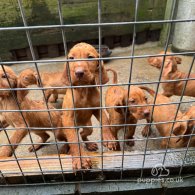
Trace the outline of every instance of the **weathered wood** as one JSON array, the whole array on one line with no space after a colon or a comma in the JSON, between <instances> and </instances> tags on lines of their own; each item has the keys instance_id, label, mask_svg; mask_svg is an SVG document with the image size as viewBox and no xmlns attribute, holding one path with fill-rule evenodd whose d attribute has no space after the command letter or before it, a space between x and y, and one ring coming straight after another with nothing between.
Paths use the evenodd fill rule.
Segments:
<instances>
[{"instance_id":1,"label":"weathered wood","mask_svg":"<svg viewBox=\"0 0 195 195\"><path fill-rule=\"evenodd\" d=\"M93 168L90 172L90 170L84 174L84 179L87 180L98 179L96 180L113 179L119 179L121 171L122 165L122 152L105 152L103 155L103 176L101 170L102 167L101 156L99 153L91 153L87 154L90 155L92 160ZM123 176L125 178L140 176L141 170L143 163L143 152L133 151L135 152L125 152L123 168L124 171ZM57 181L61 181L61 170L59 160L57 155L53 155L51 156L39 156L39 162L41 166L43 173L48 180L49 181L53 180ZM13 157L8 158L0 159L0 168L1 172L9 183L15 183L22 182L21 172L16 162ZM33 157L29 157L18 161L25 176L33 183L38 181L42 182L40 169L37 160ZM164 166L168 169L171 169L170 174L178 174L185 154L185 150L177 151L179 150L169 150L167 154ZM162 164L164 156L164 151L162 150L160 154L159 151L148 151L146 155L144 166L144 174L151 176L151 169L157 165ZM81 178L79 172L76 176L72 169L72 160L71 156L61 154L61 160L64 173L67 179L70 181L80 180ZM195 171L195 161L194 157L195 155L195 151L188 151L186 158L184 162L184 171L191 173ZM13 160L15 161L8 161ZM0 180L3 183L4 182Z\"/></svg>"}]
</instances>

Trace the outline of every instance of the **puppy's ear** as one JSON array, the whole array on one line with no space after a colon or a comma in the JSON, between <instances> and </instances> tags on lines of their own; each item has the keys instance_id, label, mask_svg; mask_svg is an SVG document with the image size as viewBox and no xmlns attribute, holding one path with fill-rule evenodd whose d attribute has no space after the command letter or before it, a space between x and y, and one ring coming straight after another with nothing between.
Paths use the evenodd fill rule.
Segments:
<instances>
[{"instance_id":1,"label":"puppy's ear","mask_svg":"<svg viewBox=\"0 0 195 195\"><path fill-rule=\"evenodd\" d=\"M175 57L175 59L177 63L177 64L181 64L182 60L183 59L179 57Z\"/></svg>"},{"instance_id":2,"label":"puppy's ear","mask_svg":"<svg viewBox=\"0 0 195 195\"><path fill-rule=\"evenodd\" d=\"M68 69L68 64L67 62L64 66L64 69L62 75L61 81L66 85L70 85L70 83L68 75L69 74Z\"/></svg>"},{"instance_id":3,"label":"puppy's ear","mask_svg":"<svg viewBox=\"0 0 195 195\"><path fill-rule=\"evenodd\" d=\"M117 107L117 106L125 106L124 101L123 100L119 101L121 100L118 101L113 105L116 106L115 108L114 106L114 109L115 111L123 115L125 114L125 108L123 107Z\"/></svg>"},{"instance_id":4,"label":"puppy's ear","mask_svg":"<svg viewBox=\"0 0 195 195\"><path fill-rule=\"evenodd\" d=\"M174 72L174 68L173 61L168 61L170 62L164 62L167 64L164 65L163 76L167 76L171 73Z\"/></svg>"},{"instance_id":5,"label":"puppy's ear","mask_svg":"<svg viewBox=\"0 0 195 195\"><path fill-rule=\"evenodd\" d=\"M101 65L98 65L98 67L95 73L95 76L96 84L100 84L100 77L99 73L100 75L100 70L99 70L101 66L101 84L107 84L105 83L109 82L109 78L106 70L104 67L104 65L103 61L101 61Z\"/></svg>"},{"instance_id":6,"label":"puppy's ear","mask_svg":"<svg viewBox=\"0 0 195 195\"><path fill-rule=\"evenodd\" d=\"M16 76L14 76L13 81L13 88L16 88L18 83L18 77Z\"/></svg>"},{"instance_id":7,"label":"puppy's ear","mask_svg":"<svg viewBox=\"0 0 195 195\"><path fill-rule=\"evenodd\" d=\"M39 79L38 73L35 71L34 70L33 74L36 80L36 83L38 87L41 87L41 83Z\"/></svg>"},{"instance_id":8,"label":"puppy's ear","mask_svg":"<svg viewBox=\"0 0 195 195\"><path fill-rule=\"evenodd\" d=\"M175 135L185 135L190 134L192 130L194 125L194 121L188 120L192 118L188 116L186 116L184 115L181 119L182 120L187 120L183 122L177 122L174 124L173 133Z\"/></svg>"},{"instance_id":9,"label":"puppy's ear","mask_svg":"<svg viewBox=\"0 0 195 195\"><path fill-rule=\"evenodd\" d=\"M187 131L188 128L187 123L187 122L182 123L178 122L176 123L175 124L173 130L173 134L177 136L180 135L185 135Z\"/></svg>"}]
</instances>

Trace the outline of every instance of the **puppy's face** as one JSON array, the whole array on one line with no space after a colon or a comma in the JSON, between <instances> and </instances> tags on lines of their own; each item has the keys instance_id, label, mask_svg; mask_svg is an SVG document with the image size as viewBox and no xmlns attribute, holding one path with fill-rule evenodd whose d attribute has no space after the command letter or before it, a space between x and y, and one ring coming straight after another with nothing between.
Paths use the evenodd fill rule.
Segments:
<instances>
[{"instance_id":1,"label":"puppy's face","mask_svg":"<svg viewBox=\"0 0 195 195\"><path fill-rule=\"evenodd\" d=\"M68 65L66 63L66 66L63 74L63 78L62 78L65 84L68 85L70 84L68 76L68 69L67 67L69 64L70 75L72 84L75 85L85 85L94 84L94 82L99 83L99 71L100 65L98 60L87 61L83 60L84 61L77 61L69 62ZM97 58L100 56L97 52L94 47L86 43L80 43L76 45L70 50L70 51L68 55L68 59L90 59ZM103 62L101 66L102 68L102 84L103 84L107 83L109 79L106 70L104 69Z\"/></svg>"},{"instance_id":2,"label":"puppy's face","mask_svg":"<svg viewBox=\"0 0 195 195\"><path fill-rule=\"evenodd\" d=\"M19 80L18 78L20 84L23 86L27 87L28 85L32 85L37 83L37 80L35 75L35 71L31 69L27 69L23 71L22 71L19 76Z\"/></svg>"},{"instance_id":3,"label":"puppy's face","mask_svg":"<svg viewBox=\"0 0 195 195\"><path fill-rule=\"evenodd\" d=\"M15 88L17 85L17 77L13 70L10 68L6 66L4 66L5 72L3 70L1 66L0 69L0 88L3 89L10 89L10 86L11 84L11 88ZM4 91L0 91L0 96L4 97L5 96L9 96L11 92L10 90L6 90ZM8 81L9 79L9 83ZM10 83L10 85L8 84Z\"/></svg>"},{"instance_id":4,"label":"puppy's face","mask_svg":"<svg viewBox=\"0 0 195 195\"><path fill-rule=\"evenodd\" d=\"M135 86L131 86L130 89L130 94L128 100L129 112L138 120L144 119L148 118L149 120L150 114L150 110L148 106L146 105L148 104L146 95L145 94L141 88ZM134 105L137 105L135 108ZM141 107L138 106L141 105ZM147 106L142 106L145 105Z\"/></svg>"}]
</instances>

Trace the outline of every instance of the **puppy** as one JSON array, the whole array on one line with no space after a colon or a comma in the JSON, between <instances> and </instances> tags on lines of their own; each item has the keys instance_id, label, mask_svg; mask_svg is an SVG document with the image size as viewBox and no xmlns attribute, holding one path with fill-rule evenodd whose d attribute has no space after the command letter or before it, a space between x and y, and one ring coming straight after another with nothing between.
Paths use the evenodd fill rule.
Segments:
<instances>
[{"instance_id":1,"label":"puppy","mask_svg":"<svg viewBox=\"0 0 195 195\"><path fill-rule=\"evenodd\" d=\"M22 72L21 72L19 81L21 86L22 87L26 88L28 85L32 85L36 83L38 79L37 78L37 74L31 69L27 69ZM89 134L91 135L93 131L93 128L87 127L89 128L82 128L84 129L80 132L83 141L89 141L87 137ZM98 148L97 144L94 142L86 142L85 144L87 149L90 151L96 151ZM19 91L17 92L21 94L18 96L19 101L22 101L24 97L25 97L28 92L28 90ZM91 120L90 122L89 120L87 126L92 126ZM67 144L66 146L65 145L67 151ZM63 153L65 152L63 151L62 151ZM62 141L64 141L63 139Z\"/></svg>"},{"instance_id":2,"label":"puppy","mask_svg":"<svg viewBox=\"0 0 195 195\"><path fill-rule=\"evenodd\" d=\"M108 82L109 80L107 73L102 62L100 65L99 60L93 60L87 61L83 60L81 61L71 61L65 65L65 68L63 74L62 79L65 85L70 85L70 79L71 77L72 86L83 86L99 84L99 83L104 84ZM69 109L78 108L87 108L100 107L100 93L98 87L94 86L95 87L83 87L81 88L77 87L72 89L68 88L63 102L63 108ZM65 129L64 134L66 135L68 142L78 142L77 132L78 130L77 126L86 126L91 119L92 115L96 117L99 122L100 120L100 109L90 109L88 110L85 109L81 110L76 110L74 115L74 110L63 111L62 122L64 127L73 127L75 128ZM98 58L99 55L94 47L86 43L79 43L74 46L70 51L68 55L68 59L89 59ZM78 144L70 144L70 153L73 157L73 168L78 169L82 168L87 169L92 166L90 158L82 158L81 162L80 159L73 156L80 156L81 151L81 156L86 156L86 152L81 144L80 147L80 152ZM103 144L110 149L115 150L117 146L114 135L112 134L111 129L106 126L110 124L104 110L102 110L102 124ZM70 71L70 78L68 77L68 66ZM99 76L100 69L102 74L101 77L101 83L100 80L100 74ZM86 132L86 136L90 135L90 131ZM76 120L76 127L73 121ZM74 104L73 101L73 96L74 98Z\"/></svg>"},{"instance_id":3,"label":"puppy","mask_svg":"<svg viewBox=\"0 0 195 195\"><path fill-rule=\"evenodd\" d=\"M6 112L6 110L18 110L19 109L14 99L13 94L11 94L10 89L5 91L1 91L0 94L1 99L0 106L0 110L5 110L2 114L7 124L12 126L16 128L23 128L15 130L14 134L11 136L10 141L13 145L12 149L10 146L4 146L0 148L0 156L11 156L13 152L21 141L26 135L28 132L24 121L21 114L18 112ZM48 112L42 112L22 112L26 122L29 128L32 127L42 127L46 128L53 127L62 127L61 120L61 114L57 111L50 111L52 123L51 125L50 122ZM5 66L6 75L4 73L3 70L0 70L0 84L1 88L9 89L9 84L6 78L7 75L12 88L25 88L34 82L34 77L31 77L32 71L30 68L22 72L18 78L11 68ZM18 98L19 105L22 110L35 110L33 109L41 110L46 109L45 103L42 101L37 101L29 99L26 95L28 94L28 90L23 90L21 91L14 92L16 97ZM40 137L38 143L43 143L47 141L49 137L48 133L44 130L29 130L34 133ZM57 133L60 140L62 135L65 140L64 134L60 134L60 130L56 130L56 135ZM37 150L41 147L41 144L36 144L38 145L34 145L34 149ZM33 145L29 149L30 153L33 151ZM55 109L50 104L48 109Z\"/></svg>"},{"instance_id":4,"label":"puppy","mask_svg":"<svg viewBox=\"0 0 195 195\"><path fill-rule=\"evenodd\" d=\"M167 56L165 59L164 66L162 74L162 80L166 81L167 80L187 79L187 73L182 72L178 70L177 65L177 64L181 64L182 59L179 57L171 56ZM182 92L183 88L185 84L185 81L177 81L173 82L167 83L162 83L162 87L164 91L163 94L164 95L168 97L173 96L171 95L176 95L180 96ZM195 97L195 87L194 89L195 84L195 80L189 80L185 89L184 95L186 96L190 96ZM159 69L161 68L163 60L163 57L152 57L148 58L148 63L153 66ZM195 78L195 74L190 74L189 78ZM167 54L170 54L170 52L167 52ZM163 52L159 53L162 54L163 54Z\"/></svg>"},{"instance_id":5,"label":"puppy","mask_svg":"<svg viewBox=\"0 0 195 195\"><path fill-rule=\"evenodd\" d=\"M195 134L195 130L193 130L193 129L195 125L195 106L193 106L189 108L183 115L182 120L188 119L189 120L188 123L188 129L191 131L188 133L192 133ZM189 147L195 147L195 136L192 136L190 141L189 143ZM176 129L174 132L174 134L179 135L183 132L179 132L180 129ZM189 137L185 137L182 139L186 139L186 144L185 144L186 146L189 140Z\"/></svg>"},{"instance_id":6,"label":"puppy","mask_svg":"<svg viewBox=\"0 0 195 195\"><path fill-rule=\"evenodd\" d=\"M191 118L186 115L185 117L180 111L179 111L177 115L176 121L181 120L186 120L183 122L177 122L173 125L174 124L170 122L157 124L155 125L159 132L162 137L167 137L171 136L184 135L190 134L192 129L191 123L187 121ZM155 123L162 122L172 121L174 120L177 109L177 108L175 104L172 104L168 105L158 105L154 106L153 118L152 119ZM188 136L186 140L186 137L171 137L168 145L168 138L166 138L162 139L161 144L161 148L166 148L167 144L169 148L177 148L186 147L189 136ZM171 102L169 98L161 94L158 94L156 100L156 104L167 104ZM149 88L144 86L140 86L141 89L145 90L153 97L154 97L155 93L156 92ZM154 100L155 99L152 99L150 103L153 104ZM173 130L171 134L172 125L173 126ZM144 135L145 133L146 132L141 133Z\"/></svg>"},{"instance_id":7,"label":"puppy","mask_svg":"<svg viewBox=\"0 0 195 195\"><path fill-rule=\"evenodd\" d=\"M107 111L109 115L110 124L112 125L131 124L137 124L137 120L145 119L150 117L150 113L149 109L147 105L147 98L143 91L138 87L134 86L131 86L129 96L128 95L128 90L125 89L119 86L112 86L114 87L109 87L106 93L105 101L106 107L113 107L115 108L107 108ZM134 136L136 125L132 125L134 126L127 126L127 130L124 138L130 140L126 142L130 147L134 145L133 135ZM117 134L118 132L121 128L121 126L112 126L112 131L116 138L117 138ZM113 106L125 106L127 105L128 107L127 114L127 118L125 122L125 112L126 108L115 107ZM140 105L143 107L132 107L132 105ZM117 77L113 80L117 83ZM142 106L142 105L146 105L147 106Z\"/></svg>"}]
</instances>

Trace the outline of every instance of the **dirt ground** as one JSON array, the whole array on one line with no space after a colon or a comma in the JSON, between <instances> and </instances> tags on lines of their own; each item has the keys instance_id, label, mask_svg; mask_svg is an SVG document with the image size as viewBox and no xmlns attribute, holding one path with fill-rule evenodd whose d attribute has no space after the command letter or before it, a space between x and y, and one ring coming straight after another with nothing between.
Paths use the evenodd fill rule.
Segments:
<instances>
[{"instance_id":1,"label":"dirt ground","mask_svg":"<svg viewBox=\"0 0 195 195\"><path fill-rule=\"evenodd\" d=\"M160 71L155 68L148 65L146 59L141 58L139 59L134 59L133 61L132 82L139 82L158 81ZM110 67L114 69L118 72L118 83L127 83L129 79L130 71L130 66L131 60L127 59L123 59L121 60L111 60L105 64L106 67ZM163 48L159 47L157 42L153 43L149 43L143 44L144 45L135 46L135 55L158 54ZM63 70L63 63L54 63L50 64L38 64L40 71L56 71ZM121 56L130 56L132 47L126 47L124 48L115 48L112 52L112 57ZM192 56L182 56L182 64L178 65L180 70L188 72L190 66L192 62ZM43 147L38 151L38 155L56 154L56 147L53 143L53 145L47 145ZM145 140L135 140L135 146L131 147L124 148L129 151L144 151L145 145ZM18 157L27 156L31 156L34 154L28 152L28 146L22 145L24 146L20 146L16 149L16 153ZM20 64L16 65L11 66L17 73L21 72L24 68L34 67L34 64L27 64L23 65ZM150 140L147 146L147 150L154 150L159 148L159 141ZM100 140L100 129L94 128L93 134L88 138L95 141ZM42 99L42 91L31 91L28 97L35 99ZM137 139L143 139L141 132L143 126L138 126L134 137ZM3 131L0 134L0 143L7 143L7 140ZM186 103L181 105L181 110L184 111L190 106L190 103ZM153 125L153 129L151 137L157 137L158 133ZM21 143L30 143L29 137L27 135ZM174 96L170 99L173 101L179 101L179 97ZM182 99L185 101L193 100L195 98L185 97ZM54 138L52 133L50 133L51 136L48 142L54 142ZM103 104L104 102L104 95L107 87L103 87ZM93 120L93 125L98 125L98 123L94 117ZM58 100L58 104L56 104L59 108L63 100ZM122 140L123 135L123 131L120 131L119 136ZM32 133L34 141L37 140L38 137L33 134ZM155 88L157 86L154 84L149 87ZM143 120L138 123L144 123L147 121ZM195 66L192 71L193 73L195 70ZM12 134L9 130L10 136ZM161 86L160 89L161 92Z\"/></svg>"}]
</instances>

